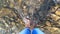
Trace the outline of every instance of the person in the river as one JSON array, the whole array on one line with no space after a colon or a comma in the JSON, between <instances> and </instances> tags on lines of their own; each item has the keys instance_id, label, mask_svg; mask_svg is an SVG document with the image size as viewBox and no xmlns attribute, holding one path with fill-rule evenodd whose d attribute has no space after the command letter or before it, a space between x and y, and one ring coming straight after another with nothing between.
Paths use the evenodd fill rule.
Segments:
<instances>
[{"instance_id":1,"label":"person in the river","mask_svg":"<svg viewBox=\"0 0 60 34\"><path fill-rule=\"evenodd\" d=\"M27 18L24 18L23 20L25 23L25 28L20 32L18 33L21 34L44 34L44 32L43 32L38 28L34 28L35 24L31 23L32 21ZM31 28L30 23L33 24Z\"/></svg>"}]
</instances>

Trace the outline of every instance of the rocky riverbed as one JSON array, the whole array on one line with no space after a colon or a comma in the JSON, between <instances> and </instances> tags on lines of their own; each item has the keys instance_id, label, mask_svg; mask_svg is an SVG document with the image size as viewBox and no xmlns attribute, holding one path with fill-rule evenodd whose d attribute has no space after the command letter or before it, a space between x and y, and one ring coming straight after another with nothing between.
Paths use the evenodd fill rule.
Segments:
<instances>
[{"instance_id":1,"label":"rocky riverbed","mask_svg":"<svg viewBox=\"0 0 60 34\"><path fill-rule=\"evenodd\" d=\"M23 29L25 24L24 23L22 19L22 18L23 17L26 16L28 16L33 17L33 18L36 24L37 22L38 26L35 26L41 29L45 34L60 34L60 6L59 2L51 0L0 0L0 34L17 34ZM23 16L22 16L21 18L21 16L23 12ZM35 17L36 19L37 20L34 19Z\"/></svg>"}]
</instances>

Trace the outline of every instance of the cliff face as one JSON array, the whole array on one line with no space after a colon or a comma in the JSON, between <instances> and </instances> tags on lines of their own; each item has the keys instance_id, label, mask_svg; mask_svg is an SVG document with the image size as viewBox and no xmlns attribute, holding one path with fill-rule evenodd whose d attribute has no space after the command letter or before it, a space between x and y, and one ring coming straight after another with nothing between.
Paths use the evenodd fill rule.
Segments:
<instances>
[{"instance_id":1,"label":"cliff face","mask_svg":"<svg viewBox=\"0 0 60 34\"><path fill-rule=\"evenodd\" d=\"M38 26L35 27L37 27L41 29L41 30L47 34L56 34L60 34L60 4L58 4L59 2L58 1L48 0L0 0L0 33L3 34L16 34L14 33L18 34L18 32L19 32L24 28L24 24L22 19L22 17L26 17L24 16L34 17L31 19L34 19L33 22L34 20L36 24L37 22ZM22 15L23 13L23 16L21 17L20 15ZM48 32L49 33L47 33L47 32ZM35 19L36 18L36 20Z\"/></svg>"}]
</instances>

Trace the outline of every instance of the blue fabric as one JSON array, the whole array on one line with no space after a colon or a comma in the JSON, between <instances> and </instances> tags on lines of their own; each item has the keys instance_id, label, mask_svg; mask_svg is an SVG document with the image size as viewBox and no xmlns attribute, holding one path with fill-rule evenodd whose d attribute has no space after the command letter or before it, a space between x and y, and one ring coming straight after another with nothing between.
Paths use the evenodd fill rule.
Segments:
<instances>
[{"instance_id":1,"label":"blue fabric","mask_svg":"<svg viewBox=\"0 0 60 34\"><path fill-rule=\"evenodd\" d=\"M26 28L22 30L19 34L30 34L31 33L29 28Z\"/></svg>"},{"instance_id":2,"label":"blue fabric","mask_svg":"<svg viewBox=\"0 0 60 34\"><path fill-rule=\"evenodd\" d=\"M38 28L34 28L32 32L32 34L45 34Z\"/></svg>"},{"instance_id":3,"label":"blue fabric","mask_svg":"<svg viewBox=\"0 0 60 34\"><path fill-rule=\"evenodd\" d=\"M32 33L29 28L26 28L19 33L20 34L32 34L30 33L35 34L45 34L38 28L34 28L32 31Z\"/></svg>"}]
</instances>

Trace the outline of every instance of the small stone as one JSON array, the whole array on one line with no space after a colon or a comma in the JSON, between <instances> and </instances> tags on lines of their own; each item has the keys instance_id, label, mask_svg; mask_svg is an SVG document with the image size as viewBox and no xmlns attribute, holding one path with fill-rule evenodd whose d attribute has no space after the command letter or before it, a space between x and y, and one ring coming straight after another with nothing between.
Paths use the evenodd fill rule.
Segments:
<instances>
[{"instance_id":1,"label":"small stone","mask_svg":"<svg viewBox=\"0 0 60 34\"><path fill-rule=\"evenodd\" d=\"M55 12L56 15L60 15L60 9Z\"/></svg>"},{"instance_id":2,"label":"small stone","mask_svg":"<svg viewBox=\"0 0 60 34\"><path fill-rule=\"evenodd\" d=\"M60 17L54 14L51 14L51 18L56 21L59 19L60 19Z\"/></svg>"},{"instance_id":3,"label":"small stone","mask_svg":"<svg viewBox=\"0 0 60 34\"><path fill-rule=\"evenodd\" d=\"M50 22L48 20L46 23L47 26L51 26Z\"/></svg>"},{"instance_id":4,"label":"small stone","mask_svg":"<svg viewBox=\"0 0 60 34\"><path fill-rule=\"evenodd\" d=\"M22 7L25 9L26 7L27 6Z\"/></svg>"}]
</instances>

